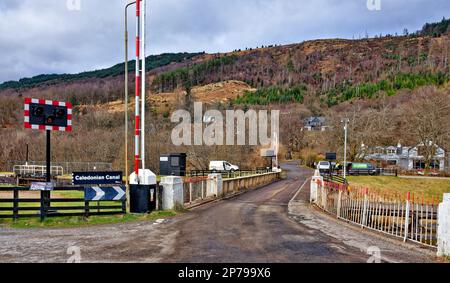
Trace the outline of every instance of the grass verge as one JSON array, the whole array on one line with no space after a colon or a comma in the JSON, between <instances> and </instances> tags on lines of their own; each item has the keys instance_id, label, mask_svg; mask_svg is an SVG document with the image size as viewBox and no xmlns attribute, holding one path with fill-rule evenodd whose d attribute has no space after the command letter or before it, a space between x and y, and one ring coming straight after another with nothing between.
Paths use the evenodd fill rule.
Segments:
<instances>
[{"instance_id":1,"label":"grass verge","mask_svg":"<svg viewBox=\"0 0 450 283\"><path fill-rule=\"evenodd\" d=\"M96 225L115 224L142 221L152 221L157 219L175 217L178 213L174 211L156 211L149 214L132 214L109 216L92 216L88 218L80 217L61 217L47 218L41 223L39 217L33 218L24 218L15 221L11 219L0 219L0 227L21 229L36 228L71 228L91 226Z\"/></svg>"},{"instance_id":2,"label":"grass verge","mask_svg":"<svg viewBox=\"0 0 450 283\"><path fill-rule=\"evenodd\" d=\"M410 179L397 177L383 176L350 176L349 179L350 186L358 186L375 190L380 193L396 193L401 195L405 195L409 192L413 194L417 197L422 197L422 195L426 198L438 197L441 201L444 193L450 193L450 180L440 179Z\"/></svg>"}]
</instances>

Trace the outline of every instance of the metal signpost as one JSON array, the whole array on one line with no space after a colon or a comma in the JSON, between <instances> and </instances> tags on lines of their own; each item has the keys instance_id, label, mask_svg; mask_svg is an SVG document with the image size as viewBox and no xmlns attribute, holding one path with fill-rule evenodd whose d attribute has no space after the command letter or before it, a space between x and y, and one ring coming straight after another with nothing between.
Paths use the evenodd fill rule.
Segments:
<instances>
[{"instance_id":1,"label":"metal signpost","mask_svg":"<svg viewBox=\"0 0 450 283\"><path fill-rule=\"evenodd\" d=\"M41 99L25 98L24 103L24 124L25 128L39 130L46 130L46 181L49 185L51 181L51 131L72 132L72 104L65 102L46 100ZM49 207L50 201L50 190L41 190L41 220L44 220L46 212L45 207Z\"/></svg>"}]
</instances>

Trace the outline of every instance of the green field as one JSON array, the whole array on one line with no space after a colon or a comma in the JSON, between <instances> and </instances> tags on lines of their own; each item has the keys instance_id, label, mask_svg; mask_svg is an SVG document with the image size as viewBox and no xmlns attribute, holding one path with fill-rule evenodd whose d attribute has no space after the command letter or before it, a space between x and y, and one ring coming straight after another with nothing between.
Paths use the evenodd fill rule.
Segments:
<instances>
[{"instance_id":1,"label":"green field","mask_svg":"<svg viewBox=\"0 0 450 283\"><path fill-rule=\"evenodd\" d=\"M417 197L422 197L422 195L427 198L433 198L431 197L442 199L444 193L450 193L450 179L412 178L407 178L384 176L352 176L348 178L349 180L350 186L358 186L371 189L383 194L388 193L395 193L405 196L409 191Z\"/></svg>"}]
</instances>

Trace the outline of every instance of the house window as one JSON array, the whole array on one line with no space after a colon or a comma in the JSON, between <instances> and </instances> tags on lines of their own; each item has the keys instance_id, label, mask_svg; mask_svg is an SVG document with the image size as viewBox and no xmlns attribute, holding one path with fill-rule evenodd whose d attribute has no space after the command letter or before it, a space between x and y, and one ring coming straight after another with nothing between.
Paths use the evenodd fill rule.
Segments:
<instances>
[{"instance_id":1,"label":"house window","mask_svg":"<svg viewBox=\"0 0 450 283\"><path fill-rule=\"evenodd\" d=\"M440 162L438 161L432 161L430 164L430 168L433 169L439 170L440 168Z\"/></svg>"},{"instance_id":2,"label":"house window","mask_svg":"<svg viewBox=\"0 0 450 283\"><path fill-rule=\"evenodd\" d=\"M397 164L397 160L388 160L387 163L389 166L396 166Z\"/></svg>"},{"instance_id":3,"label":"house window","mask_svg":"<svg viewBox=\"0 0 450 283\"><path fill-rule=\"evenodd\" d=\"M421 161L415 161L414 165L414 169L425 169L425 162Z\"/></svg>"},{"instance_id":4,"label":"house window","mask_svg":"<svg viewBox=\"0 0 450 283\"><path fill-rule=\"evenodd\" d=\"M387 153L388 155L392 155L396 154L396 150L392 149L387 149Z\"/></svg>"}]
</instances>

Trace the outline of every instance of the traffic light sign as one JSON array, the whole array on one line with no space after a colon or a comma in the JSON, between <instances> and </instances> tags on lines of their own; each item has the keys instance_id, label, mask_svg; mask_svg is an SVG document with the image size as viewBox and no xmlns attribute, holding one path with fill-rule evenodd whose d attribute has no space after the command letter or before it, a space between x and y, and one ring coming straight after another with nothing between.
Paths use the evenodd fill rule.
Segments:
<instances>
[{"instance_id":1,"label":"traffic light sign","mask_svg":"<svg viewBox=\"0 0 450 283\"><path fill-rule=\"evenodd\" d=\"M38 99L26 98L24 105L24 124L25 128L53 131L57 131L70 132L72 129L72 106L70 103Z\"/></svg>"}]
</instances>

